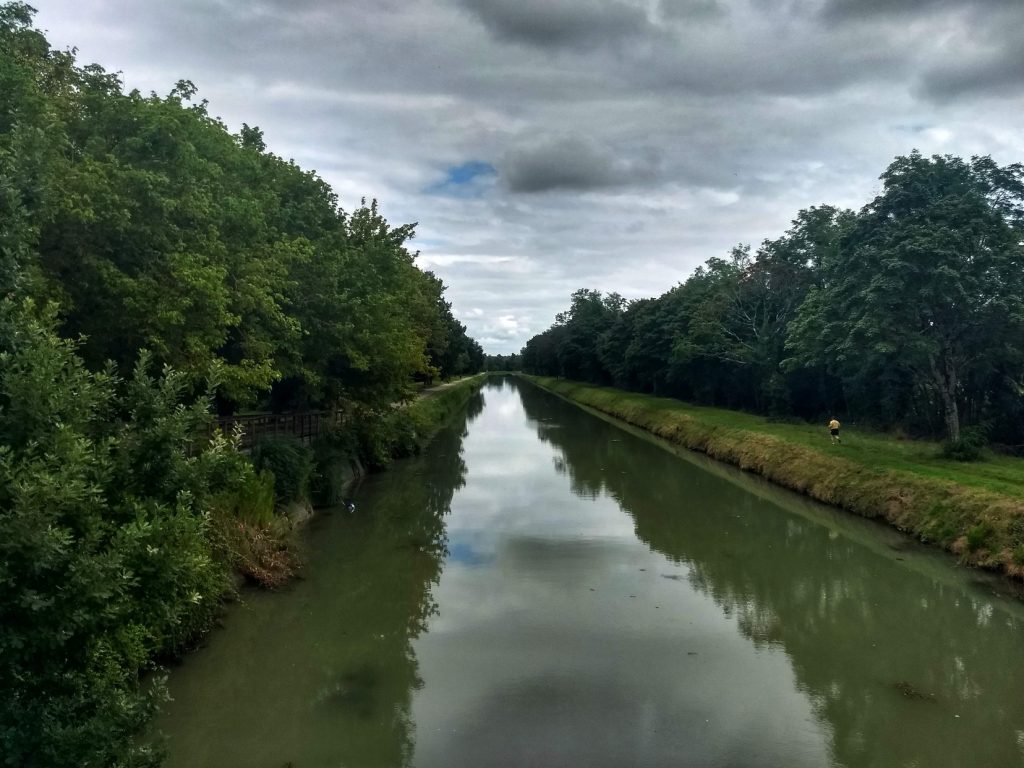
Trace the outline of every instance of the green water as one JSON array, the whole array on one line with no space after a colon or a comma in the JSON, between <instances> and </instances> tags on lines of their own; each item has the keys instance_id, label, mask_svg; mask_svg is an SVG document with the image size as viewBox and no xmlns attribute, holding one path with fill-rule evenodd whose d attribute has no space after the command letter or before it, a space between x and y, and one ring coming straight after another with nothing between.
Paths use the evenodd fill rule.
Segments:
<instances>
[{"instance_id":1,"label":"green water","mask_svg":"<svg viewBox=\"0 0 1024 768\"><path fill-rule=\"evenodd\" d=\"M424 455L366 481L355 496L356 512L321 515L309 530L306 577L279 594L251 593L226 616L226 627L170 674L173 702L159 724L168 737L171 768L545 767L695 766L710 768L1024 766L1024 602L996 594L999 585L870 522L821 507L711 462L685 458L522 382L492 380L462 419L440 435Z\"/></svg>"}]
</instances>

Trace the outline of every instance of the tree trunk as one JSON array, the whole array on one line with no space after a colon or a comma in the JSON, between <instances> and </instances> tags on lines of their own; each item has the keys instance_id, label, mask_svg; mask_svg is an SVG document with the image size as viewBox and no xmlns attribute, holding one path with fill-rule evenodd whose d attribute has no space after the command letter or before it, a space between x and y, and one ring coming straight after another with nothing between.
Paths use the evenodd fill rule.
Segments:
<instances>
[{"instance_id":1,"label":"tree trunk","mask_svg":"<svg viewBox=\"0 0 1024 768\"><path fill-rule=\"evenodd\" d=\"M956 395L958 384L958 378L955 365L947 354L943 354L941 368L935 359L930 360L933 377L942 400L947 436L950 441L955 442L960 439L960 419Z\"/></svg>"},{"instance_id":2,"label":"tree trunk","mask_svg":"<svg viewBox=\"0 0 1024 768\"><path fill-rule=\"evenodd\" d=\"M960 422L957 403L954 395L944 390L942 393L947 434L951 442L957 442L960 438Z\"/></svg>"}]
</instances>

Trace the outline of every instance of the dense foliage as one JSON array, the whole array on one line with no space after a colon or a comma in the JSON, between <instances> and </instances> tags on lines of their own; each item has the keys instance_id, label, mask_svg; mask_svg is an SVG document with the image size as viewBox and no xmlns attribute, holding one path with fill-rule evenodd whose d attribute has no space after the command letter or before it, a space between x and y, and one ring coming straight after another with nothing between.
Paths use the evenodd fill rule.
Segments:
<instances>
[{"instance_id":1,"label":"dense foliage","mask_svg":"<svg viewBox=\"0 0 1024 768\"><path fill-rule=\"evenodd\" d=\"M347 213L322 178L268 152L259 129L244 126L236 136L208 112L192 84L181 81L166 97L124 91L119 77L50 47L24 3L0 4L0 691L0 765L49 767L153 765L160 755L141 735L162 693L159 680L140 693L139 677L162 654L176 653L211 624L233 567L263 583L274 583L290 565L282 538L288 526L274 508L308 491L310 467L268 447L258 455L259 469L238 451L237 440L212 429L212 409L328 407L360 415L387 414L422 381L480 370L484 354L454 317L439 279L417 268L409 245L414 226L391 226L373 202Z\"/></svg>"},{"instance_id":2,"label":"dense foliage","mask_svg":"<svg viewBox=\"0 0 1024 768\"><path fill-rule=\"evenodd\" d=\"M129 379L121 381L111 372L91 373L83 364L73 343L59 339L46 323L24 315L8 301L3 306L4 319L19 326L0 356L0 690L0 755L7 766L148 765L152 752L132 745L132 737L145 722L156 699L137 692L136 676L156 653L174 651L209 624L226 585L226 570L215 556L208 515L214 495L245 471L245 461L225 439L195 441L209 418L204 402L183 406L184 375L169 372L154 380L145 355Z\"/></svg>"},{"instance_id":3,"label":"dense foliage","mask_svg":"<svg viewBox=\"0 0 1024 768\"><path fill-rule=\"evenodd\" d=\"M1000 167L989 158L924 157L916 152L896 159L882 176L883 191L858 213L823 206L801 211L783 237L764 241L756 253L741 245L724 258L712 258L687 280L658 298L626 302L620 296L582 289L573 294L570 308L523 348L522 365L525 371L621 387L714 405L805 418L847 414L860 422L917 434L946 434L952 455L970 456L981 432L1006 445L1024 442L1024 166Z\"/></svg>"},{"instance_id":4,"label":"dense foliage","mask_svg":"<svg viewBox=\"0 0 1024 768\"><path fill-rule=\"evenodd\" d=\"M390 226L373 202L347 214L322 178L266 151L260 130L245 125L237 136L209 113L190 82L181 82L166 96L124 92L120 78L95 66L77 66L71 53L51 50L42 34L31 28L31 11L22 4L9 4L0 10L0 200L5 223L2 247L4 265L19 262L29 294L59 304L61 335L83 338L79 352L94 369L113 359L122 371L131 370L140 348L151 349L158 364L169 364L200 381L214 361L222 365L219 396L224 407L259 402L273 386L277 405L388 404L403 394L412 379L476 372L482 366L482 351L451 313L440 279L417 268L408 246L414 225Z\"/></svg>"}]
</instances>

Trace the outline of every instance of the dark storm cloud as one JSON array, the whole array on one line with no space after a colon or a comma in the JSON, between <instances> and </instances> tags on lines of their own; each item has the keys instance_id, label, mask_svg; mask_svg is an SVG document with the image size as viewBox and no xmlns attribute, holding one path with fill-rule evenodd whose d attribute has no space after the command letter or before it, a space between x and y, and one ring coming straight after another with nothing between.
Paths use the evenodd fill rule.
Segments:
<instances>
[{"instance_id":1,"label":"dark storm cloud","mask_svg":"<svg viewBox=\"0 0 1024 768\"><path fill-rule=\"evenodd\" d=\"M1015 50L992 54L968 63L940 66L929 71L923 78L924 94L937 101L961 99L967 96L981 96L1014 93L1019 94L1024 93L1024 49L1015 46Z\"/></svg>"},{"instance_id":2,"label":"dark storm cloud","mask_svg":"<svg viewBox=\"0 0 1024 768\"><path fill-rule=\"evenodd\" d=\"M564 136L509 151L500 167L510 191L530 193L557 190L574 190L578 191L625 186L636 183L654 181L657 173L657 157L653 152L636 159L617 158L610 150L579 136Z\"/></svg>"},{"instance_id":3,"label":"dark storm cloud","mask_svg":"<svg viewBox=\"0 0 1024 768\"><path fill-rule=\"evenodd\" d=\"M718 0L661 0L660 6L661 14L665 19L676 20L689 20L696 21L720 18L728 14L724 4Z\"/></svg>"},{"instance_id":4,"label":"dark storm cloud","mask_svg":"<svg viewBox=\"0 0 1024 768\"><path fill-rule=\"evenodd\" d=\"M586 0L460 0L463 6L472 12L492 35L499 40L524 43L541 48L586 48L636 36L652 29L646 15L640 8L613 0L601 4Z\"/></svg>"},{"instance_id":5,"label":"dark storm cloud","mask_svg":"<svg viewBox=\"0 0 1024 768\"><path fill-rule=\"evenodd\" d=\"M938 101L976 97L1024 94L1024 46L1021 35L1024 25L1024 2L1002 3L996 0L969 6L973 13L966 22L949 34L947 40L924 73L921 81L922 91L928 98Z\"/></svg>"},{"instance_id":6,"label":"dark storm cloud","mask_svg":"<svg viewBox=\"0 0 1024 768\"><path fill-rule=\"evenodd\" d=\"M1020 0L827 0L822 7L822 17L829 20L869 19L873 17L914 16L936 12L952 11L969 11L1005 8L1020 8Z\"/></svg>"}]
</instances>

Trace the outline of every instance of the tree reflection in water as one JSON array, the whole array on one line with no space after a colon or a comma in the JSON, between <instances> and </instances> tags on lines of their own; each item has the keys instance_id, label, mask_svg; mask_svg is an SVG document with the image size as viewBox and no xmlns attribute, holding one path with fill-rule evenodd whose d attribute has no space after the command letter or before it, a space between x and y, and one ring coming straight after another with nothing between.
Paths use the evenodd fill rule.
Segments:
<instances>
[{"instance_id":1,"label":"tree reflection in water","mask_svg":"<svg viewBox=\"0 0 1024 768\"><path fill-rule=\"evenodd\" d=\"M179 699L163 724L172 737L170 766L410 766L415 739L421 765L731 765L820 764L827 743L833 765L846 767L1022 765L1018 736L1024 723L1020 637L1023 609L971 585L940 556L922 555L897 534L851 516L820 508L758 482L731 482L722 468L699 467L527 384L503 379L494 385L494 418L486 417L462 454L466 424L482 411L482 398L421 457L368 480L357 497L357 512L320 519L310 540L309 580L296 584L289 596L259 595L229 617L229 627L171 677L171 690ZM574 504L557 472L568 478L573 494L599 504ZM467 482L467 462L474 473L447 522L455 492ZM794 753L778 733L816 752ZM439 581L449 545L446 525L452 530L450 567ZM659 605L644 606L643 589L658 593ZM693 615L671 614L669 601L687 606ZM460 560L461 536L469 554Z\"/></svg>"},{"instance_id":2,"label":"tree reflection in water","mask_svg":"<svg viewBox=\"0 0 1024 768\"><path fill-rule=\"evenodd\" d=\"M159 725L171 735L168 766L291 765L403 766L411 762L414 729L410 717L410 700L422 683L412 645L437 609L431 591L437 582L447 550L445 522L455 492L464 485L466 472L462 444L468 424L483 411L483 395L475 396L463 414L437 436L427 452L365 482L356 497L356 512L350 515L339 510L316 519L308 543L309 572L316 576L295 585L288 597L255 593L247 598L248 605L229 616L227 630L216 634L207 649L191 658L171 678L172 693L178 701Z\"/></svg>"},{"instance_id":3,"label":"tree reflection in water","mask_svg":"<svg viewBox=\"0 0 1024 768\"><path fill-rule=\"evenodd\" d=\"M522 403L541 440L558 448L555 469L569 475L573 492L588 499L607 493L633 518L637 536L653 550L688 568L690 586L712 597L726 615L734 616L738 630L757 646L778 647L789 657L799 687L806 693L830 739L834 762L847 766L1021 765L1024 721L1020 632L1022 607L974 587L931 555L917 555L925 564L901 561L885 548L914 545L861 520L833 524L828 511L791 512L794 507L812 507L781 492L772 492L784 506L692 465L651 442L623 431L528 384L519 384ZM852 537L836 530L853 522L860 533Z\"/></svg>"}]
</instances>

